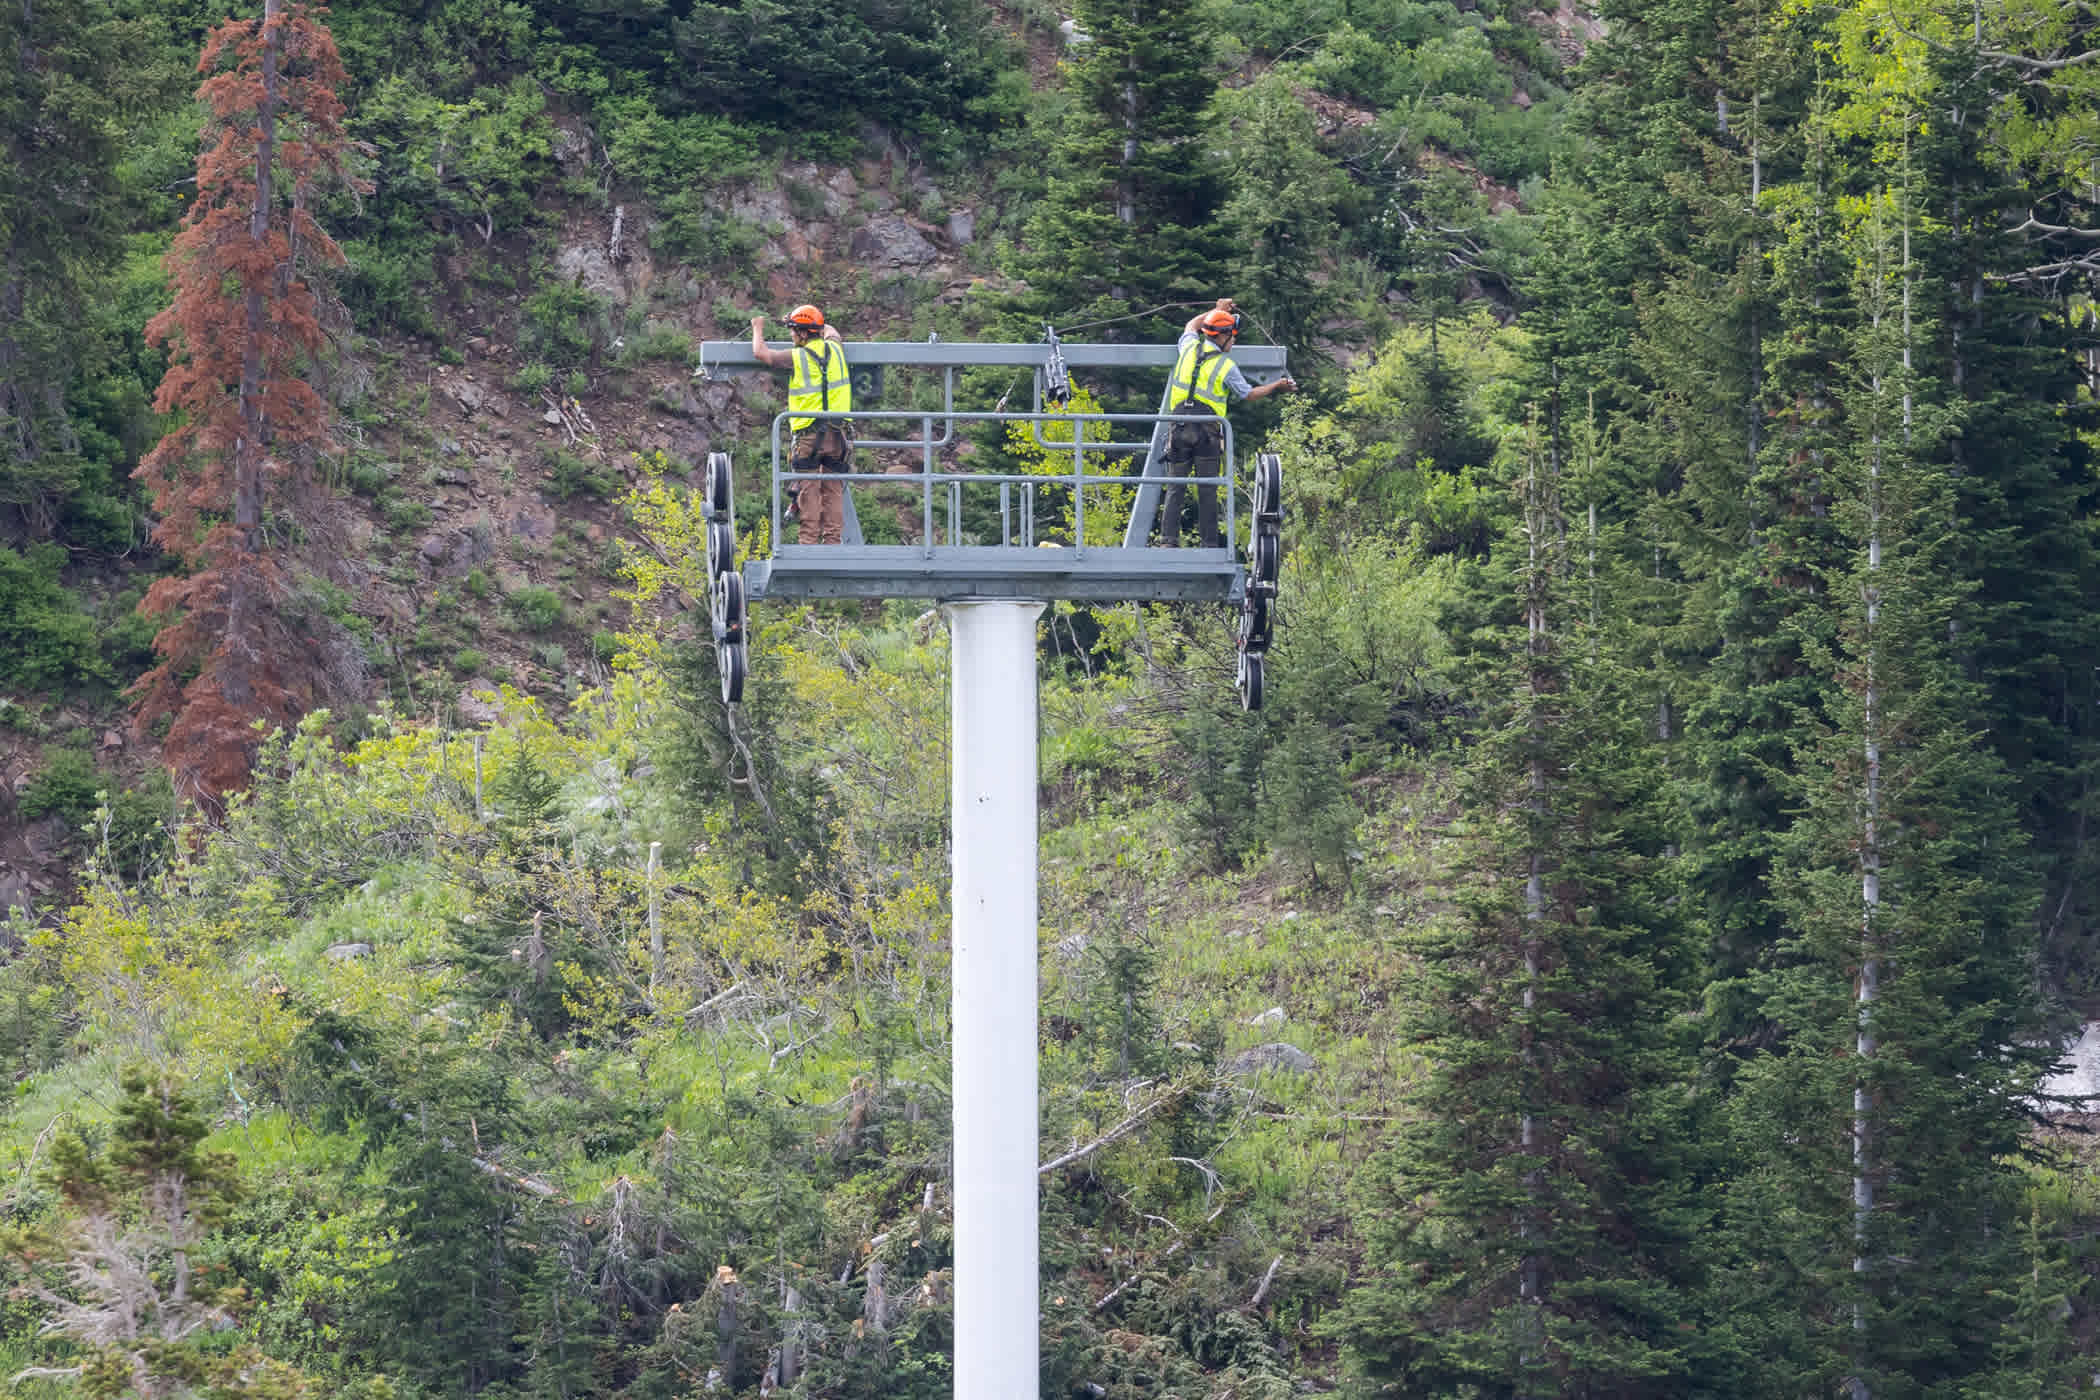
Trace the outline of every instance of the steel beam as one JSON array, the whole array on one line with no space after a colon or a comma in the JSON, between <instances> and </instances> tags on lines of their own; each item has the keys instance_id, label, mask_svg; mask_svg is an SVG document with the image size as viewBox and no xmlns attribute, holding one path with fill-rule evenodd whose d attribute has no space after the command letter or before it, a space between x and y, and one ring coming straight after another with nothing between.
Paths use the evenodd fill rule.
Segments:
<instances>
[{"instance_id":1,"label":"steel beam","mask_svg":"<svg viewBox=\"0 0 2100 1400\"><path fill-rule=\"evenodd\" d=\"M835 597L932 599L1011 598L1105 602L1132 599L1151 601L1237 602L1245 581L1232 550L1089 547L1084 549L959 546L925 550L913 545L872 546L844 544L836 546L783 545L770 559L748 561L743 567L749 601Z\"/></svg>"},{"instance_id":2,"label":"steel beam","mask_svg":"<svg viewBox=\"0 0 2100 1400\"><path fill-rule=\"evenodd\" d=\"M982 366L1043 367L1050 347L1041 343L932 342L844 342L848 365L893 365L937 368ZM1178 354L1174 344L1081 344L1066 342L1060 347L1069 368L1170 368ZM699 367L703 372L746 370L762 367L746 341L705 341L700 348ZM1287 365L1284 347L1236 345L1231 356L1244 372L1282 371ZM772 347L790 349L786 341Z\"/></svg>"}]
</instances>

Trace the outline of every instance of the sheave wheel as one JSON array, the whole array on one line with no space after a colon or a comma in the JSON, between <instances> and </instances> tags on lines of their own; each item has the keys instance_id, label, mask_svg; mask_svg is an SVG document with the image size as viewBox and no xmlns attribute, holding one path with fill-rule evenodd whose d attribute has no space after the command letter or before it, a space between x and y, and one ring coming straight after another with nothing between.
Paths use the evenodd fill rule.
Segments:
<instances>
[{"instance_id":1,"label":"sheave wheel","mask_svg":"<svg viewBox=\"0 0 2100 1400\"><path fill-rule=\"evenodd\" d=\"M1280 567L1280 540L1277 535L1258 529L1253 540L1253 572L1255 584L1274 586L1278 579Z\"/></svg>"},{"instance_id":2,"label":"sheave wheel","mask_svg":"<svg viewBox=\"0 0 2100 1400\"><path fill-rule=\"evenodd\" d=\"M1264 661L1260 655L1241 652L1238 659L1237 688L1245 711L1260 710L1263 700L1263 675Z\"/></svg>"},{"instance_id":3,"label":"sheave wheel","mask_svg":"<svg viewBox=\"0 0 2100 1400\"><path fill-rule=\"evenodd\" d=\"M745 643L738 641L721 643L717 649L718 665L720 673L722 697L725 703L732 704L740 702L748 668L748 659Z\"/></svg>"},{"instance_id":4,"label":"sheave wheel","mask_svg":"<svg viewBox=\"0 0 2100 1400\"><path fill-rule=\"evenodd\" d=\"M705 513L710 518L728 520L733 512L733 476L730 457L726 452L709 453L705 463L704 492Z\"/></svg>"},{"instance_id":5,"label":"sheave wheel","mask_svg":"<svg viewBox=\"0 0 2100 1400\"><path fill-rule=\"evenodd\" d=\"M1243 601L1238 634L1240 650L1258 654L1266 652L1270 639L1270 599L1266 592L1250 588Z\"/></svg>"},{"instance_id":6,"label":"sheave wheel","mask_svg":"<svg viewBox=\"0 0 2100 1400\"><path fill-rule=\"evenodd\" d=\"M732 567L736 544L733 527L725 520L717 519L708 522L706 526L706 542L707 564L711 577L718 577L729 571Z\"/></svg>"},{"instance_id":7,"label":"sheave wheel","mask_svg":"<svg viewBox=\"0 0 2100 1400\"><path fill-rule=\"evenodd\" d=\"M1253 486L1254 510L1257 521L1275 521L1281 519L1281 468L1279 454L1263 453L1256 457Z\"/></svg>"},{"instance_id":8,"label":"sheave wheel","mask_svg":"<svg viewBox=\"0 0 2100 1400\"><path fill-rule=\"evenodd\" d=\"M740 642L744 639L745 607L745 582L742 574L732 569L718 576L714 586L712 604L714 630L718 640Z\"/></svg>"}]
</instances>

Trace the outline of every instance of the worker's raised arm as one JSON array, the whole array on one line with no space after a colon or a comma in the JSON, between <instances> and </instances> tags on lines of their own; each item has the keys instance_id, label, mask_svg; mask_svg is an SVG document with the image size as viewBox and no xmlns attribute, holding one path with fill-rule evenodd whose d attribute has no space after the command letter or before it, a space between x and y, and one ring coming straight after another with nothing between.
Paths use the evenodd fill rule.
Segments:
<instances>
[{"instance_id":1,"label":"worker's raised arm","mask_svg":"<svg viewBox=\"0 0 2100 1400\"><path fill-rule=\"evenodd\" d=\"M1199 312L1185 324L1182 334L1186 335L1198 333L1202 320L1214 311L1234 312L1236 308L1235 303L1231 298L1219 298L1213 308Z\"/></svg>"},{"instance_id":2,"label":"worker's raised arm","mask_svg":"<svg viewBox=\"0 0 2100 1400\"><path fill-rule=\"evenodd\" d=\"M764 341L764 329L766 318L762 316L754 316L751 320L751 352L760 363L777 368L792 368L793 356L791 352L770 347Z\"/></svg>"}]
</instances>

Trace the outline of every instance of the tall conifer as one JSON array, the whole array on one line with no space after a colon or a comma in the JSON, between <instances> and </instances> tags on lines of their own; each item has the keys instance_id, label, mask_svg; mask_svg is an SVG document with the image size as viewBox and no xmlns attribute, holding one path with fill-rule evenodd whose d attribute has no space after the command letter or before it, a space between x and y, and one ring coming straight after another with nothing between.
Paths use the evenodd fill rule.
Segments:
<instances>
[{"instance_id":1,"label":"tall conifer","mask_svg":"<svg viewBox=\"0 0 2100 1400\"><path fill-rule=\"evenodd\" d=\"M1966 595L1940 444L1955 420L1941 388L1919 373L1917 349L1934 331L1914 300L1907 189L1896 184L1871 197L1847 235L1859 325L1847 337L1848 374L1836 407L1844 429L1826 474L1845 559L1826 574L1830 630L1805 644L1802 658L1820 683L1823 719L1795 732L1790 803L1800 814L1780 841L1774 872L1789 931L1781 958L1756 978L1780 1048L1744 1069L1736 1107L1742 1170L1734 1188L1735 1280L1747 1294L1775 1290L1759 1352L1770 1359L1759 1393L1777 1396L1839 1386L1855 1400L1924 1393L1990 1374L2020 1253L2014 1156L2043 1054L2014 1048L2031 1041L2032 885L2002 763L1976 740L1979 692L1960 664L1948 626Z\"/></svg>"},{"instance_id":2,"label":"tall conifer","mask_svg":"<svg viewBox=\"0 0 2100 1400\"><path fill-rule=\"evenodd\" d=\"M160 515L153 538L193 571L154 582L140 608L166 620L154 642L162 661L135 684L136 714L141 723L172 715L163 755L184 790L214 797L245 782L258 738L252 722L289 723L311 703L322 679L315 647L287 624L277 604L284 590L284 569L264 539L265 502L327 431L327 405L303 376L323 347L318 298L303 274L308 263L341 263L342 253L313 216L315 200L329 184L352 184L339 90L346 78L330 32L298 1L265 0L261 19L229 20L213 31L201 55L199 97L211 114L197 168L197 198L168 258L176 301L147 325L148 340L168 348L172 359L154 404L179 419L137 468Z\"/></svg>"},{"instance_id":3,"label":"tall conifer","mask_svg":"<svg viewBox=\"0 0 2100 1400\"><path fill-rule=\"evenodd\" d=\"M1051 159L1050 189L1026 229L1017 269L1028 281L1027 310L1045 318L1117 317L1158 304L1218 297L1224 247L1209 225L1227 194L1207 114L1217 84L1208 67L1210 31L1204 7L1190 0L1083 0L1075 6L1075 23L1085 38L1068 70L1072 104ZM1160 339L1186 317L1166 315L1105 333L1116 338Z\"/></svg>"},{"instance_id":4,"label":"tall conifer","mask_svg":"<svg viewBox=\"0 0 2100 1400\"><path fill-rule=\"evenodd\" d=\"M144 53L144 28L101 0L35 0L0 11L0 504L34 535L50 535L58 524L68 496L86 484L80 433L66 399L69 380L103 348L82 332L85 305L118 250L120 190L117 169L125 113L151 92L164 70Z\"/></svg>"},{"instance_id":5,"label":"tall conifer","mask_svg":"<svg viewBox=\"0 0 2100 1400\"><path fill-rule=\"evenodd\" d=\"M1493 692L1508 697L1467 765L1465 850L1454 858L1457 914L1408 936L1407 951L1421 962L1421 997L1410 1030L1429 1068L1410 1096L1418 1113L1367 1176L1373 1276L1352 1299L1344 1334L1376 1393L1396 1395L1676 1397L1696 1393L1699 1339L1686 1329L1697 1215L1685 1136L1689 1063L1680 1033L1691 964L1667 891L1654 748L1645 742L1646 701L1617 660L1611 624L1590 628L1587 565L1572 567L1555 481L1537 452L1521 484L1522 521L1503 556L1518 616L1499 631Z\"/></svg>"}]
</instances>

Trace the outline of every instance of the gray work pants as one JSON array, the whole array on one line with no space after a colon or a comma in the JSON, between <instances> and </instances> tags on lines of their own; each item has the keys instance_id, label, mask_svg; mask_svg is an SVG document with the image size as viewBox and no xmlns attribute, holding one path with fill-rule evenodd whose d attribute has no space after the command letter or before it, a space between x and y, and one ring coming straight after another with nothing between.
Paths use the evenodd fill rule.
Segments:
<instances>
[{"instance_id":1,"label":"gray work pants","mask_svg":"<svg viewBox=\"0 0 2100 1400\"><path fill-rule=\"evenodd\" d=\"M1181 521L1185 490L1180 478L1219 475L1223 452L1223 423L1215 424L1176 424L1171 429L1165 464L1169 480L1162 493L1160 539L1163 547L1179 547L1182 530ZM1196 486L1198 542L1204 548L1222 548L1224 543L1220 532L1217 487L1213 484Z\"/></svg>"}]
</instances>

